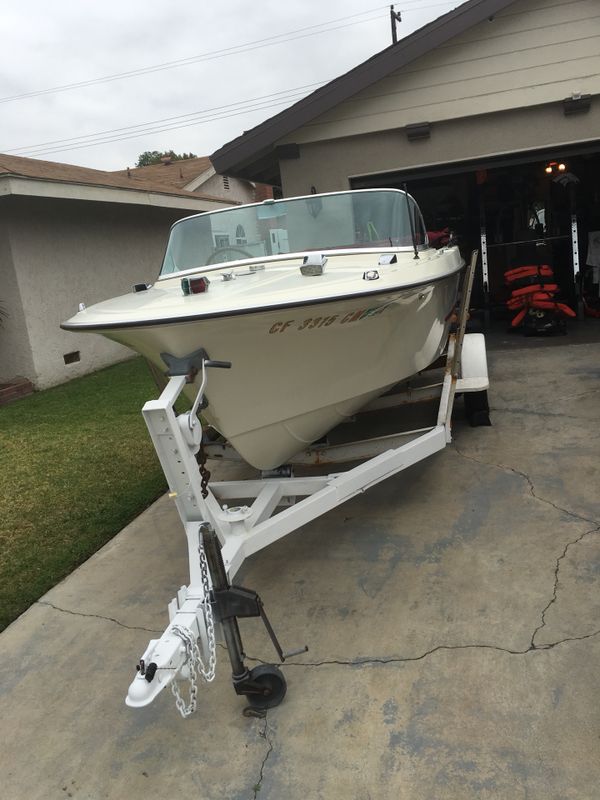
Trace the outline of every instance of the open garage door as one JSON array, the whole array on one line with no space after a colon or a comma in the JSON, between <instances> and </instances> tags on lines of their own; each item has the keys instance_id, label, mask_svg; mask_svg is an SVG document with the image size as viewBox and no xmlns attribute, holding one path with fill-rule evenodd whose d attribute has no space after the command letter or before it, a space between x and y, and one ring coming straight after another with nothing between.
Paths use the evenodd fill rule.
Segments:
<instances>
[{"instance_id":1,"label":"open garage door","mask_svg":"<svg viewBox=\"0 0 600 800\"><path fill-rule=\"evenodd\" d=\"M598 273L600 269L600 253L596 253L600 236L600 141L568 148L505 155L478 162L432 165L404 172L398 171L354 177L350 180L352 188L390 187L402 188L405 184L422 209L428 230L435 231L448 226L456 235L465 256L473 249L480 248L481 256L475 290L475 304L485 308L496 318L509 317L505 304L510 292L505 285L504 272L525 265L550 265L560 289L561 299L576 308L581 290L589 300L598 302Z\"/></svg>"}]
</instances>

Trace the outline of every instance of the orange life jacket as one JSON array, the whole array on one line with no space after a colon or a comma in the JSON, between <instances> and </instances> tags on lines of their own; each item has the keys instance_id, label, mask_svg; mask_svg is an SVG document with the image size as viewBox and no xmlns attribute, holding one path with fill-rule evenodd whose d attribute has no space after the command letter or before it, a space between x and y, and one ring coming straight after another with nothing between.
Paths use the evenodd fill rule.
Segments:
<instances>
[{"instance_id":1,"label":"orange life jacket","mask_svg":"<svg viewBox=\"0 0 600 800\"><path fill-rule=\"evenodd\" d=\"M505 281L508 284L520 279L538 276L543 277L553 277L553 271L551 267L547 265L538 266L532 265L530 266L523 266L509 270L504 273Z\"/></svg>"}]
</instances>

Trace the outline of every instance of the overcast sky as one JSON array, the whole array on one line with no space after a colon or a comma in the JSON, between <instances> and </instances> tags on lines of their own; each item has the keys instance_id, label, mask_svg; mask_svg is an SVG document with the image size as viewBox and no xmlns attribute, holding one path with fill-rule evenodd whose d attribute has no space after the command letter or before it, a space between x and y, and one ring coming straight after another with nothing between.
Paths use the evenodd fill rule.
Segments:
<instances>
[{"instance_id":1,"label":"overcast sky","mask_svg":"<svg viewBox=\"0 0 600 800\"><path fill-rule=\"evenodd\" d=\"M205 155L287 106L322 83L334 78L391 44L389 7L374 0L291 1L271 0L216 2L212 0L51 0L2 3L0 26L2 49L0 72L0 153L28 156L110 170L133 166L141 151L171 149ZM400 39L460 3L435 0L405 0L394 5L403 15L397 31ZM102 82L95 80L155 67L189 58L189 63ZM54 92L54 88L85 82L89 84ZM93 146L89 142L99 138L106 140Z\"/></svg>"}]
</instances>

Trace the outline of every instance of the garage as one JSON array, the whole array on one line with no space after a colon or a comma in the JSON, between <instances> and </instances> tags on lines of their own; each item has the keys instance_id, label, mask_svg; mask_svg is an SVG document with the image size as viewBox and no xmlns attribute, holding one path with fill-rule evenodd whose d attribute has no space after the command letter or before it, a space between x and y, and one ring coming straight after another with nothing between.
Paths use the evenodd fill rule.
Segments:
<instances>
[{"instance_id":1,"label":"garage","mask_svg":"<svg viewBox=\"0 0 600 800\"><path fill-rule=\"evenodd\" d=\"M454 233L463 251L481 250L481 265L475 292L475 302L493 319L507 319L512 315L506 304L510 291L505 282L504 272L525 265L550 265L561 298L572 307L592 315L598 307L598 283L595 242L600 228L600 147L595 143L590 146L508 156L485 161L418 170L411 172L384 173L353 177L351 181L352 188L390 187L407 189L417 199L429 230L434 232L447 228Z\"/></svg>"},{"instance_id":2,"label":"garage","mask_svg":"<svg viewBox=\"0 0 600 800\"><path fill-rule=\"evenodd\" d=\"M552 280L551 299L567 306L577 317L599 314L598 290L600 211L600 13L595 0L469 0L219 149L211 158L218 171L279 185L284 196L372 187L407 187L420 204L429 231L452 230L466 258L474 248L481 252L473 299L488 320L513 321L516 310L505 307L512 288L505 285L505 272L524 266L547 267L543 291Z\"/></svg>"}]
</instances>

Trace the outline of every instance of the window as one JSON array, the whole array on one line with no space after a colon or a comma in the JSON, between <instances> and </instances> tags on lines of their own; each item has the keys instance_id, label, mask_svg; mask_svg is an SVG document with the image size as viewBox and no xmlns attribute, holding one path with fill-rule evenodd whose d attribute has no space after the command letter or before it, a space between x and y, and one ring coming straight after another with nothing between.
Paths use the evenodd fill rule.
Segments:
<instances>
[{"instance_id":1,"label":"window","mask_svg":"<svg viewBox=\"0 0 600 800\"><path fill-rule=\"evenodd\" d=\"M247 243L247 240L244 227L240 223L236 228L236 245L243 245Z\"/></svg>"},{"instance_id":2,"label":"window","mask_svg":"<svg viewBox=\"0 0 600 800\"><path fill-rule=\"evenodd\" d=\"M230 189L229 178L228 176L224 175L223 178L223 187L225 190L229 190Z\"/></svg>"},{"instance_id":3,"label":"window","mask_svg":"<svg viewBox=\"0 0 600 800\"><path fill-rule=\"evenodd\" d=\"M214 234L215 246L216 248L220 248L229 246L230 242L230 238L228 234Z\"/></svg>"}]
</instances>

